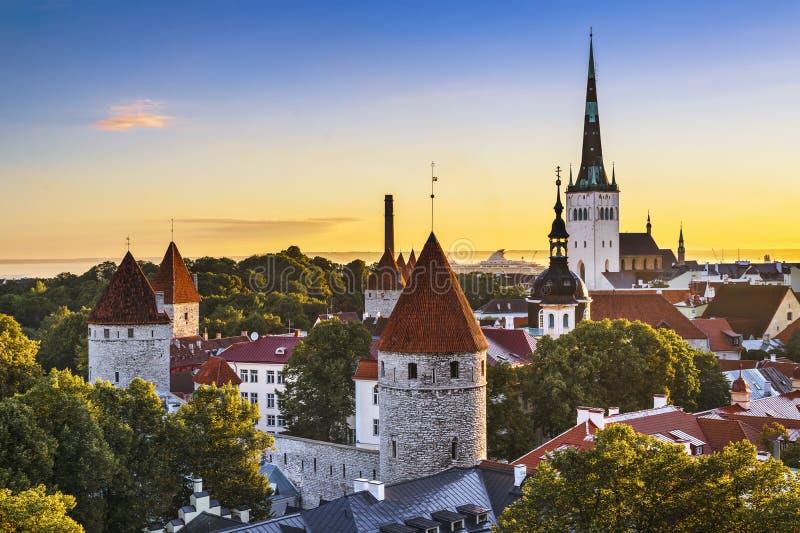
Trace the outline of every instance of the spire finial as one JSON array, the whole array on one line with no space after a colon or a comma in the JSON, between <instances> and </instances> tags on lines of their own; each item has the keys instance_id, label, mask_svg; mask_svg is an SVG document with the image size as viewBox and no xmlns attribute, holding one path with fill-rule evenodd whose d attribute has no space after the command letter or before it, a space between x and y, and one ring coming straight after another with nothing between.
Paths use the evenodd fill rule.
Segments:
<instances>
[{"instance_id":1,"label":"spire finial","mask_svg":"<svg viewBox=\"0 0 800 533\"><path fill-rule=\"evenodd\" d=\"M434 201L435 197L434 190L434 183L438 181L438 177L434 175L435 162L431 160L431 196L430 194L431 202L431 233L434 229Z\"/></svg>"},{"instance_id":2,"label":"spire finial","mask_svg":"<svg viewBox=\"0 0 800 533\"><path fill-rule=\"evenodd\" d=\"M129 253L130 249L130 240L131 242L130 236L127 236L126 239L127 250Z\"/></svg>"},{"instance_id":3,"label":"spire finial","mask_svg":"<svg viewBox=\"0 0 800 533\"><path fill-rule=\"evenodd\" d=\"M573 182L572 165L570 162L569 167L569 187L571 187L574 185Z\"/></svg>"},{"instance_id":4,"label":"spire finial","mask_svg":"<svg viewBox=\"0 0 800 533\"><path fill-rule=\"evenodd\" d=\"M172 218L170 219L171 223L171 242L174 242L174 218Z\"/></svg>"},{"instance_id":5,"label":"spire finial","mask_svg":"<svg viewBox=\"0 0 800 533\"><path fill-rule=\"evenodd\" d=\"M647 222L646 226L647 234L651 234L652 225L651 222L649 209L648 208L647 215Z\"/></svg>"},{"instance_id":6,"label":"spire finial","mask_svg":"<svg viewBox=\"0 0 800 533\"><path fill-rule=\"evenodd\" d=\"M563 211L563 206L561 202L560 193L560 189L561 183L560 174L561 170L560 166L557 166L555 171L556 175L557 195L557 200L554 209L558 218L561 218L561 214Z\"/></svg>"}]
</instances>

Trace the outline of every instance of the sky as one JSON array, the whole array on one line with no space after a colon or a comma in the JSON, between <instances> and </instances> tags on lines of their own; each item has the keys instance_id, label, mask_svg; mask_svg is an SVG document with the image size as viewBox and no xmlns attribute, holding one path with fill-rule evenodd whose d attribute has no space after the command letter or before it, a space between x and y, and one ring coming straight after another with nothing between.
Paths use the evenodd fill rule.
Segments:
<instances>
[{"instance_id":1,"label":"sky","mask_svg":"<svg viewBox=\"0 0 800 533\"><path fill-rule=\"evenodd\" d=\"M383 194L395 194L396 248L420 248L430 230L430 161L437 161L435 230L444 247L469 246L479 249L545 249L554 200L554 167L579 165L590 25L593 29L605 165L614 163L621 192L621 231L643 231L648 208L658 244L675 248L681 221L688 249L799 248L794 216L800 191L797 155L800 79L797 2L489 2L449 1L119 2L51 0L0 0L0 258L122 257L128 235L135 256L161 256L170 238L170 219L175 218L175 239L185 256L247 255L283 249L292 244L314 251L381 250L383 243Z\"/></svg>"}]
</instances>

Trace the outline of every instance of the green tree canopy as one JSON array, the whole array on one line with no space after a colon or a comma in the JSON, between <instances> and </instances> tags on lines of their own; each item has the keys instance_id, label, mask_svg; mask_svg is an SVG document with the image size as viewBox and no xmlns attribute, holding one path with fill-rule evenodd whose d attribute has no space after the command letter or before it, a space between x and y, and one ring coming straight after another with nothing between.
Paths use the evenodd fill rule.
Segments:
<instances>
[{"instance_id":1,"label":"green tree canopy","mask_svg":"<svg viewBox=\"0 0 800 533\"><path fill-rule=\"evenodd\" d=\"M728 532L795 531L800 527L800 480L781 463L772 459L762 462L757 459L755 447L744 441L730 445L716 455L691 457L679 446L636 433L627 425L615 424L597 434L595 448L579 451L571 448L554 452L550 458L540 463L531 478L524 483L522 498L507 508L500 518L496 531L500 533L528 533L558 531L590 532L595 531L642 532L668 531L673 532L724 531Z\"/></svg>"},{"instance_id":2,"label":"green tree canopy","mask_svg":"<svg viewBox=\"0 0 800 533\"><path fill-rule=\"evenodd\" d=\"M71 311L68 307L62 306L45 318L37 334L41 342L37 359L46 371L52 368L63 369L67 368L80 375L87 375L88 353L87 319L90 311L87 307L75 312Z\"/></svg>"},{"instance_id":3,"label":"green tree canopy","mask_svg":"<svg viewBox=\"0 0 800 533\"><path fill-rule=\"evenodd\" d=\"M18 322L10 316L0 313L0 399L11 396L16 393L22 393L33 384L37 378L41 376L41 368L36 361L36 355L40 344L25 336Z\"/></svg>"},{"instance_id":4,"label":"green tree canopy","mask_svg":"<svg viewBox=\"0 0 800 533\"><path fill-rule=\"evenodd\" d=\"M488 367L487 374L487 437L489 458L513 460L530 450L535 438L534 425L531 414L524 409L520 383L530 368L523 366L513 366L503 363Z\"/></svg>"},{"instance_id":5,"label":"green tree canopy","mask_svg":"<svg viewBox=\"0 0 800 533\"><path fill-rule=\"evenodd\" d=\"M44 480L52 479L52 472L57 444L56 440L40 427L33 410L16 397L0 400L0 486L16 490L28 489Z\"/></svg>"},{"instance_id":6,"label":"green tree canopy","mask_svg":"<svg viewBox=\"0 0 800 533\"><path fill-rule=\"evenodd\" d=\"M352 379L359 360L370 356L371 335L360 323L331 320L316 325L305 339L295 347L285 369L286 387L283 393L279 392L282 412L286 418L288 434L326 441L345 443L348 438L347 418L354 413L354 385Z\"/></svg>"},{"instance_id":7,"label":"green tree canopy","mask_svg":"<svg viewBox=\"0 0 800 533\"><path fill-rule=\"evenodd\" d=\"M83 527L66 514L75 507L75 499L71 496L58 492L47 494L46 486L41 485L15 494L9 489L0 489L0 531L7 533L26 533L30 532L45 533L80 533L84 531Z\"/></svg>"}]
</instances>

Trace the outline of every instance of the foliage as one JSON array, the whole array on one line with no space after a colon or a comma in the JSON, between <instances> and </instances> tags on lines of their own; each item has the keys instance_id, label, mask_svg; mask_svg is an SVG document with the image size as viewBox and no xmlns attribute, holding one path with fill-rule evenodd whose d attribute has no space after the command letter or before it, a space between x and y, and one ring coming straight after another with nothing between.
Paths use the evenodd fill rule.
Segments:
<instances>
[{"instance_id":1,"label":"foliage","mask_svg":"<svg viewBox=\"0 0 800 533\"><path fill-rule=\"evenodd\" d=\"M36 362L36 354L38 350L39 343L26 337L17 321L10 316L0 313L0 399L8 397L14 394L23 392L34 383L41 374L41 368Z\"/></svg>"},{"instance_id":2,"label":"foliage","mask_svg":"<svg viewBox=\"0 0 800 533\"><path fill-rule=\"evenodd\" d=\"M522 455L531 449L535 439L534 426L531 415L524 409L520 386L521 377L530 369L525 366L512 366L504 363L500 363L494 366L489 366L487 373L487 430L488 452L490 458L512 460Z\"/></svg>"},{"instance_id":3,"label":"foliage","mask_svg":"<svg viewBox=\"0 0 800 533\"><path fill-rule=\"evenodd\" d=\"M788 467L796 469L800 469L800 442L796 441L789 444L785 449L781 451L781 461Z\"/></svg>"},{"instance_id":4,"label":"foliage","mask_svg":"<svg viewBox=\"0 0 800 533\"><path fill-rule=\"evenodd\" d=\"M195 391L191 402L181 407L175 418L175 430L179 436L177 453L185 464L185 473L201 477L205 488L217 499L230 505L249 505L254 519L263 519L269 515L270 506L268 498L271 492L268 480L259 474L261 453L275 445L272 436L255 428L254 421L258 419L258 406L242 399L236 387L229 385L221 388L204 386Z\"/></svg>"},{"instance_id":5,"label":"foliage","mask_svg":"<svg viewBox=\"0 0 800 533\"><path fill-rule=\"evenodd\" d=\"M554 340L547 336L539 340L528 377L521 383L526 395L533 404L533 418L536 426L547 434L554 435L574 425L575 409L580 405L604 407L615 406L624 412L651 407L654 393L667 393L671 402L690 411L697 409L700 403L721 405L726 402L718 389L722 378L721 371L670 329L655 329L640 322L631 323L625 320L604 320L599 322L583 321L572 331ZM703 396L701 386L709 387ZM702 364L700 369L695 365L696 360Z\"/></svg>"},{"instance_id":6,"label":"foliage","mask_svg":"<svg viewBox=\"0 0 800 533\"><path fill-rule=\"evenodd\" d=\"M792 333L791 337L787 342L784 347L784 356L790 359L795 362L800 362L800 328L796 328Z\"/></svg>"},{"instance_id":7,"label":"foliage","mask_svg":"<svg viewBox=\"0 0 800 533\"><path fill-rule=\"evenodd\" d=\"M759 443L763 449L771 453L773 448L773 444L775 441L780 439L787 442L789 438L788 430L782 425L776 422L772 422L763 425L759 433Z\"/></svg>"},{"instance_id":8,"label":"foliage","mask_svg":"<svg viewBox=\"0 0 800 533\"><path fill-rule=\"evenodd\" d=\"M694 365L699 370L700 391L697 397L696 410L701 411L715 408L730 404L730 384L725 378L718 361L715 355L710 352L695 350L694 359Z\"/></svg>"},{"instance_id":9,"label":"foliage","mask_svg":"<svg viewBox=\"0 0 800 533\"><path fill-rule=\"evenodd\" d=\"M44 480L51 479L56 449L58 442L38 425L33 409L15 397L0 400L0 487L9 488L13 490L25 490Z\"/></svg>"},{"instance_id":10,"label":"foliage","mask_svg":"<svg viewBox=\"0 0 800 533\"><path fill-rule=\"evenodd\" d=\"M598 433L594 449L579 451L571 448L557 451L547 460L540 463L533 475L523 486L521 499L509 506L500 518L496 531L500 533L560 531L664 531L679 532L702 531L790 531L800 529L800 480L781 463L770 459L764 462L757 460L755 447L744 441L729 445L719 454L691 457L679 446L636 433L627 425L615 424Z\"/></svg>"},{"instance_id":11,"label":"foliage","mask_svg":"<svg viewBox=\"0 0 800 533\"><path fill-rule=\"evenodd\" d=\"M370 356L371 335L360 323L331 320L319 323L294 349L285 369L285 391L277 393L281 400L281 409L286 419L288 434L320 440L344 443L348 440L347 418L354 413L354 385L351 379L360 360Z\"/></svg>"},{"instance_id":12,"label":"foliage","mask_svg":"<svg viewBox=\"0 0 800 533\"><path fill-rule=\"evenodd\" d=\"M10 489L0 489L0 531L5 533L28 532L36 531L42 533L81 533L85 530L74 520L66 514L75 507L75 499L71 496L58 492L51 494L47 494L46 487L40 486L14 494Z\"/></svg>"},{"instance_id":13,"label":"foliage","mask_svg":"<svg viewBox=\"0 0 800 533\"><path fill-rule=\"evenodd\" d=\"M63 369L68 368L77 374L87 377L88 357L87 319L91 310L83 308L76 312L72 311L67 306L60 306L57 310L46 317L43 321L37 333L41 343L37 357L39 363L46 371L52 368Z\"/></svg>"},{"instance_id":14,"label":"foliage","mask_svg":"<svg viewBox=\"0 0 800 533\"><path fill-rule=\"evenodd\" d=\"M471 272L457 275L459 283L469 303L473 309L477 309L487 303L494 298L524 298L530 292L521 286L510 284L503 274L493 274L478 272Z\"/></svg>"},{"instance_id":15,"label":"foliage","mask_svg":"<svg viewBox=\"0 0 800 533\"><path fill-rule=\"evenodd\" d=\"M769 358L769 353L763 350L757 349L751 350L743 350L741 354L741 359L748 360L757 360L757 361Z\"/></svg>"}]
</instances>

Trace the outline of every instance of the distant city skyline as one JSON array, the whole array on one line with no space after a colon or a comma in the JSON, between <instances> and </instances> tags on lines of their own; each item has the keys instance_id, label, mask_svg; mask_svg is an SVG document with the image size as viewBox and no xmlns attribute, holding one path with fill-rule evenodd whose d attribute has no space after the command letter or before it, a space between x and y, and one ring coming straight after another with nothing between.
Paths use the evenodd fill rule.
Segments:
<instances>
[{"instance_id":1,"label":"distant city skyline","mask_svg":"<svg viewBox=\"0 0 800 533\"><path fill-rule=\"evenodd\" d=\"M394 194L397 249L421 248L429 231L430 160L438 162L436 233L443 245L466 239L477 249L545 249L553 202L553 168L579 164L590 25L594 28L598 94L606 166L617 165L622 231L643 231L649 208L656 242L675 249L681 220L688 250L726 250L726 259L736 259L736 248L765 250L799 248L791 220L800 186L794 159L798 110L794 103L800 84L800 47L795 36L800 7L797 3L682 2L653 6L630 2L557 4L468 2L224 3L190 2L124 4L17 0L0 5L0 61L6 75L0 89L0 258L123 257L128 234L136 257L160 257L170 238L170 219L175 218L175 238L185 256L247 256L297 245L304 250L380 250L383 240L383 194Z\"/></svg>"}]
</instances>

